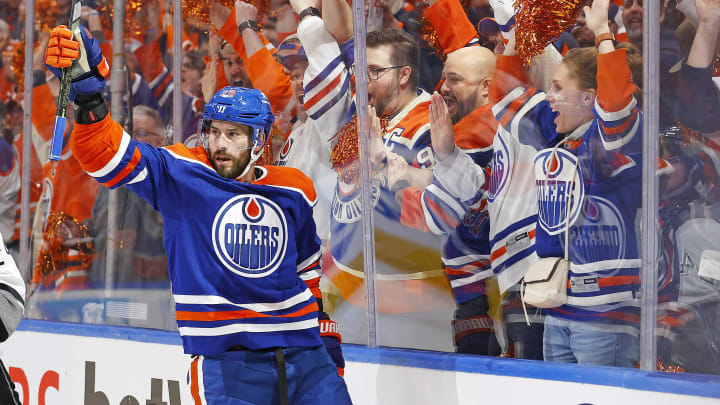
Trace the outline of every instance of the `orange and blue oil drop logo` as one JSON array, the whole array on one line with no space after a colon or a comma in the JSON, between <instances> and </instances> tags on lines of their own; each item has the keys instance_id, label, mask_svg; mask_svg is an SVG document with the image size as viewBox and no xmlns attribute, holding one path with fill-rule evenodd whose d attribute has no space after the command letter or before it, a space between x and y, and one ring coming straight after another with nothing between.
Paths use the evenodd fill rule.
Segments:
<instances>
[{"instance_id":1,"label":"orange and blue oil drop logo","mask_svg":"<svg viewBox=\"0 0 720 405\"><path fill-rule=\"evenodd\" d=\"M287 245L287 221L282 211L273 201L258 195L241 195L228 200L218 212L213 222L212 233L213 246L216 254L219 259L227 269L241 276L254 278L267 276L278 269L284 257Z\"/></svg>"},{"instance_id":2,"label":"orange and blue oil drop logo","mask_svg":"<svg viewBox=\"0 0 720 405\"><path fill-rule=\"evenodd\" d=\"M534 162L538 208L538 224L550 235L558 235L564 232L568 226L572 226L582 212L582 203L585 198L585 187L581 173L578 169L578 158L573 153L563 149L551 148L537 152Z\"/></svg>"},{"instance_id":3,"label":"orange and blue oil drop logo","mask_svg":"<svg viewBox=\"0 0 720 405\"><path fill-rule=\"evenodd\" d=\"M282 162L278 165L285 166L287 163L287 159L292 148L294 142L294 138L290 137L285 143L280 151L279 162Z\"/></svg>"}]
</instances>

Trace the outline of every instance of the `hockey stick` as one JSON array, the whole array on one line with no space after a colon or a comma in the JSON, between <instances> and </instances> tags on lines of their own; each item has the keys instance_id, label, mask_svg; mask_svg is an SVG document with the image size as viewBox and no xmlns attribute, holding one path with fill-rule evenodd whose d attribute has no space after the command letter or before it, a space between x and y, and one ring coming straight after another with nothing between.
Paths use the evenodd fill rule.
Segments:
<instances>
[{"instance_id":1,"label":"hockey stick","mask_svg":"<svg viewBox=\"0 0 720 405\"><path fill-rule=\"evenodd\" d=\"M72 77L71 72L73 66L62 69L62 75L59 93L57 103L57 110L56 114L49 158L51 160L58 161L61 157L65 131L66 129L66 116L68 104ZM79 26L82 4L81 0L73 0L72 5L70 18L69 29L75 34ZM84 53L84 49L81 45L80 53Z\"/></svg>"}]
</instances>

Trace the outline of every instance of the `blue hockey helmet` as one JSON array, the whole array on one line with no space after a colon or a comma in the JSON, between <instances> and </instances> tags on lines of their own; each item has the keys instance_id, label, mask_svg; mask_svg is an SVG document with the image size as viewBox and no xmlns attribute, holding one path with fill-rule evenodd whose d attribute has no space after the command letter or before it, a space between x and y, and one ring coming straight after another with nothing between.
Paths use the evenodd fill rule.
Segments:
<instances>
[{"instance_id":1,"label":"blue hockey helmet","mask_svg":"<svg viewBox=\"0 0 720 405\"><path fill-rule=\"evenodd\" d=\"M263 146L268 141L274 119L267 97L259 90L240 87L227 86L216 93L209 102L205 104L201 125L200 134L201 139L205 145L208 131L212 120L242 124L253 128L252 139L253 146ZM259 144L263 132L265 135L263 143Z\"/></svg>"}]
</instances>

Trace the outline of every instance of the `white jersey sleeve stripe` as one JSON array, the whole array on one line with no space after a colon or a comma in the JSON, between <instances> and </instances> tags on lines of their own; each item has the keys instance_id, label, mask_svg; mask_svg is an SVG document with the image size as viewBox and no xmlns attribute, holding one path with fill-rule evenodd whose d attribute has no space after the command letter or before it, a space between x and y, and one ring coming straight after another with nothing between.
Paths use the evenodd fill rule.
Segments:
<instances>
[{"instance_id":1,"label":"white jersey sleeve stripe","mask_svg":"<svg viewBox=\"0 0 720 405\"><path fill-rule=\"evenodd\" d=\"M104 167L97 171L88 173L90 176L97 178L106 176L114 170L122 160L127 151L128 147L130 143L130 136L123 130L122 140L117 152L113 157Z\"/></svg>"},{"instance_id":2,"label":"white jersey sleeve stripe","mask_svg":"<svg viewBox=\"0 0 720 405\"><path fill-rule=\"evenodd\" d=\"M321 257L321 251L319 251L314 254L297 265L297 271L301 271L305 269L310 265L316 261Z\"/></svg>"}]
</instances>

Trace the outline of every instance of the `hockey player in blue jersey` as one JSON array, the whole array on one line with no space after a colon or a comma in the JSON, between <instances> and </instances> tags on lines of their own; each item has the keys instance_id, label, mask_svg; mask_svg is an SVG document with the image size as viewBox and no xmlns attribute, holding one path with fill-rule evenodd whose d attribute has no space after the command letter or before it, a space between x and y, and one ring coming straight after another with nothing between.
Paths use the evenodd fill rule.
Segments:
<instances>
[{"instance_id":1,"label":"hockey player in blue jersey","mask_svg":"<svg viewBox=\"0 0 720 405\"><path fill-rule=\"evenodd\" d=\"M336 325L323 314L318 285L320 249L311 212L317 198L311 181L296 169L254 166L268 138L273 119L268 100L260 91L236 87L224 87L206 104L201 129L202 146L190 149L181 144L158 148L134 140L110 117L101 93L106 81L95 68L103 59L96 41L84 28L74 36L65 26L54 28L46 55L46 63L56 74L73 63L86 67L81 75L73 76L71 97L76 105L76 124L71 143L73 153L85 171L108 188L125 186L140 195L162 214L165 227L165 243L177 321L185 353L193 355L188 378L194 404L350 404L350 397L338 370L344 366Z\"/></svg>"}]
</instances>

